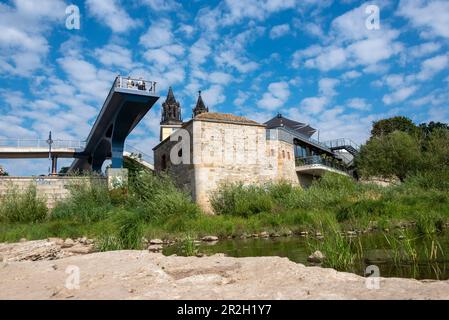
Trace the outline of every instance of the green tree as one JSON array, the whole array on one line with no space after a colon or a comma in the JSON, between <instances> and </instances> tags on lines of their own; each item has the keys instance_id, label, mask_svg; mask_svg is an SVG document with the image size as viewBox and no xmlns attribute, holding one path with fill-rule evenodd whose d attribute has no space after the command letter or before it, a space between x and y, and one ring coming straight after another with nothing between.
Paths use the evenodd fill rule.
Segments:
<instances>
[{"instance_id":1,"label":"green tree","mask_svg":"<svg viewBox=\"0 0 449 320\"><path fill-rule=\"evenodd\" d=\"M423 169L428 170L434 171L445 170L449 170L449 129L445 129L444 127L437 127L432 130L426 137L422 142L423 146Z\"/></svg>"},{"instance_id":2,"label":"green tree","mask_svg":"<svg viewBox=\"0 0 449 320\"><path fill-rule=\"evenodd\" d=\"M441 130L449 130L449 125L445 123L430 121L432 122L426 123L422 123L419 125L419 129L420 129L423 136L423 137L427 137L433 133L434 131Z\"/></svg>"},{"instance_id":3,"label":"green tree","mask_svg":"<svg viewBox=\"0 0 449 320\"><path fill-rule=\"evenodd\" d=\"M400 131L408 133L413 134L417 132L417 127L412 120L406 117L401 116L394 117L373 122L373 126L371 132L371 137L377 137L389 134L395 131Z\"/></svg>"},{"instance_id":4,"label":"green tree","mask_svg":"<svg viewBox=\"0 0 449 320\"><path fill-rule=\"evenodd\" d=\"M9 176L8 172L0 165L0 176Z\"/></svg>"},{"instance_id":5,"label":"green tree","mask_svg":"<svg viewBox=\"0 0 449 320\"><path fill-rule=\"evenodd\" d=\"M389 134L374 137L369 140L365 145L361 147L360 153L356 159L356 164L360 174L364 177L372 177L374 176L387 178L396 177L403 181L407 176L416 172L420 168L422 158L420 142L417 137L401 131L396 131Z\"/></svg>"}]
</instances>

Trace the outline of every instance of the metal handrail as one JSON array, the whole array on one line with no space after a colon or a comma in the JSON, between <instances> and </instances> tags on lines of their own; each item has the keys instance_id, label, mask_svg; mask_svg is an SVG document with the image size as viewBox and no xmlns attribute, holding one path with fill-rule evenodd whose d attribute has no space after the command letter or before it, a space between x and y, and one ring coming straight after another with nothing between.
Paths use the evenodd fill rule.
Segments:
<instances>
[{"instance_id":1,"label":"metal handrail","mask_svg":"<svg viewBox=\"0 0 449 320\"><path fill-rule=\"evenodd\" d=\"M133 145L125 144L125 146L124 150L132 155L134 155L139 159L141 159L148 163L153 164L154 164L154 160L153 156L147 154L132 146Z\"/></svg>"},{"instance_id":2,"label":"metal handrail","mask_svg":"<svg viewBox=\"0 0 449 320\"><path fill-rule=\"evenodd\" d=\"M288 132L294 136L295 136L304 140L304 141L308 141L310 143L322 148L327 151L330 152L329 147L325 144L324 143L312 138L305 135L301 133L286 127L280 127L278 128L277 128Z\"/></svg>"},{"instance_id":3,"label":"metal handrail","mask_svg":"<svg viewBox=\"0 0 449 320\"><path fill-rule=\"evenodd\" d=\"M135 90L150 92L151 93L156 94L156 86L157 82L145 80L142 78L136 79L138 78L125 77L118 75L115 80L114 83L114 87Z\"/></svg>"},{"instance_id":4,"label":"metal handrail","mask_svg":"<svg viewBox=\"0 0 449 320\"><path fill-rule=\"evenodd\" d=\"M9 138L11 139L0 139L0 147L15 147L19 148L23 147L46 148L50 145L48 144L47 139L15 139ZM53 140L52 144L52 148L62 148L79 149L83 149L85 146L85 141L79 140Z\"/></svg>"},{"instance_id":5,"label":"metal handrail","mask_svg":"<svg viewBox=\"0 0 449 320\"><path fill-rule=\"evenodd\" d=\"M341 139L336 139L323 142L324 144L330 148L334 148L346 146L349 146L357 150L357 152L360 148L358 144L351 140L346 138L339 138Z\"/></svg>"},{"instance_id":6,"label":"metal handrail","mask_svg":"<svg viewBox=\"0 0 449 320\"><path fill-rule=\"evenodd\" d=\"M339 170L345 172L349 172L349 171L345 166L335 162L335 161L330 160L317 155L313 156L305 157L296 157L295 162L296 166L313 165L322 165Z\"/></svg>"}]
</instances>

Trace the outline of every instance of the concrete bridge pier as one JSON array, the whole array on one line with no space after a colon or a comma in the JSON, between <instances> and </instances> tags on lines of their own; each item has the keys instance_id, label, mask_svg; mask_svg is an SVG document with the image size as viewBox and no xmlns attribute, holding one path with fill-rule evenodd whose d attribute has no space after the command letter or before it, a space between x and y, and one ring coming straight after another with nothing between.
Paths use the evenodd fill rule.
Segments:
<instances>
[{"instance_id":1,"label":"concrete bridge pier","mask_svg":"<svg viewBox=\"0 0 449 320\"><path fill-rule=\"evenodd\" d=\"M58 160L57 156L53 156L51 157L52 163L51 175L56 175L58 174L57 167L57 160Z\"/></svg>"}]
</instances>

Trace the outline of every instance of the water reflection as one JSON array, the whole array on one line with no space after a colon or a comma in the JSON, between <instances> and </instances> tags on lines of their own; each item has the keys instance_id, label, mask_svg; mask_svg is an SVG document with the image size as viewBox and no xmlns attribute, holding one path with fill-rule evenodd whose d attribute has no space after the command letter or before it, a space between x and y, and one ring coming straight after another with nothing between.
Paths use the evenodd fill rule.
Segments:
<instances>
[{"instance_id":1,"label":"water reflection","mask_svg":"<svg viewBox=\"0 0 449 320\"><path fill-rule=\"evenodd\" d=\"M376 265L380 271L380 276L385 277L393 277L423 279L433 279L444 280L449 279L449 264L448 257L444 253L449 252L449 233L444 235L441 235L436 238L442 250L440 254L432 261L422 258L427 256L425 253L428 248L428 242L424 238L416 239L414 243L416 250L419 254L420 259L413 263L398 258L398 253L390 248L383 234L371 234L362 236L361 241L363 248L363 258L355 263L350 270L343 270L353 272L363 276L368 265ZM199 252L209 255L217 253L224 253L229 256L236 257L277 256L286 257L292 261L308 265L307 258L311 253L310 249L307 244L307 239L303 237L280 237L267 239L259 238L238 239L230 240L223 240L213 245L203 242L198 244L198 248ZM168 255L176 254L182 256L182 251L179 244L164 248L163 254Z\"/></svg>"}]
</instances>

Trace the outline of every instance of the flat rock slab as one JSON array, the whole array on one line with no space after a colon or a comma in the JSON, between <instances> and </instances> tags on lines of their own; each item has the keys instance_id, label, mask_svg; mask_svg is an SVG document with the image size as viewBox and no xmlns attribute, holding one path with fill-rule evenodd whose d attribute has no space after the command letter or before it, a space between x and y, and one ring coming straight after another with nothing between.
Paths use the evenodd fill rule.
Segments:
<instances>
[{"instance_id":1,"label":"flat rock slab","mask_svg":"<svg viewBox=\"0 0 449 320\"><path fill-rule=\"evenodd\" d=\"M307 267L279 257L259 257L235 258L218 255L200 258L196 257L163 256L159 253L151 253L147 251L115 251L74 256L53 260L0 262L0 299L253 299L257 300L264 299L449 299L449 281L424 282L410 279L380 278L380 289L368 289L364 278L356 275L318 267Z\"/></svg>"}]
</instances>

